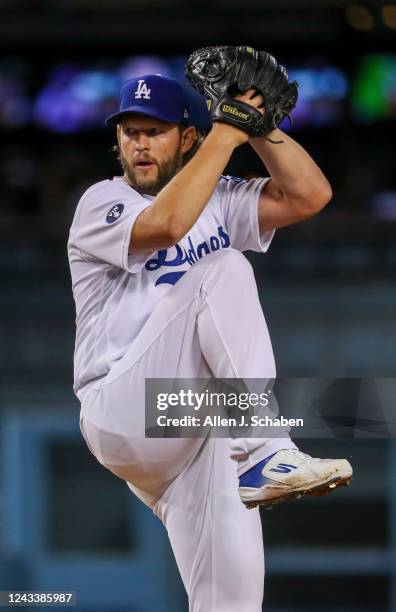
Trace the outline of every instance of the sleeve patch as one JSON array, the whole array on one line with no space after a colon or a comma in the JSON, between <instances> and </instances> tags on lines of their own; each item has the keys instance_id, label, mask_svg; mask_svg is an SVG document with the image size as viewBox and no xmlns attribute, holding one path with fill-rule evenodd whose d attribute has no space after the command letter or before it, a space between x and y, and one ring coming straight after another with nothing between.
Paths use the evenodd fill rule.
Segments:
<instances>
[{"instance_id":1,"label":"sleeve patch","mask_svg":"<svg viewBox=\"0 0 396 612\"><path fill-rule=\"evenodd\" d=\"M111 224L117 221L121 215L124 209L124 204L120 203L115 205L111 208L107 214L106 219L106 223Z\"/></svg>"}]
</instances>

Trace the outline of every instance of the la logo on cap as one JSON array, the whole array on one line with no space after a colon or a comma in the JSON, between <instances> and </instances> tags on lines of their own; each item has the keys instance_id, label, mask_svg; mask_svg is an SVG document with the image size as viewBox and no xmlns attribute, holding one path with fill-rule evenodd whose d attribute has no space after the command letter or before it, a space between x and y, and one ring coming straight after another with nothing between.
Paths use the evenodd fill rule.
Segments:
<instances>
[{"instance_id":1,"label":"la logo on cap","mask_svg":"<svg viewBox=\"0 0 396 612\"><path fill-rule=\"evenodd\" d=\"M139 99L143 98L146 99L150 99L151 89L148 89L147 85L143 79L139 79L141 80L138 80L138 86L136 90L134 95L135 99Z\"/></svg>"}]
</instances>

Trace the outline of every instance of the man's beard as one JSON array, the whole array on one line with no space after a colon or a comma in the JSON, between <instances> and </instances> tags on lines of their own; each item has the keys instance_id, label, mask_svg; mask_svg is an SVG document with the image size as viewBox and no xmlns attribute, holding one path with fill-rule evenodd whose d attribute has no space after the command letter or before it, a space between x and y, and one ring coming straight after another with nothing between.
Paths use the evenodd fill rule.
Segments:
<instances>
[{"instance_id":1,"label":"man's beard","mask_svg":"<svg viewBox=\"0 0 396 612\"><path fill-rule=\"evenodd\" d=\"M175 155L160 165L156 163L157 171L157 175L155 179L150 178L146 178L142 176L138 177L134 169L129 165L127 160L120 151L119 156L119 160L130 185L139 192L150 195L157 195L162 188L175 176L182 166L183 155L180 151L176 151Z\"/></svg>"}]
</instances>

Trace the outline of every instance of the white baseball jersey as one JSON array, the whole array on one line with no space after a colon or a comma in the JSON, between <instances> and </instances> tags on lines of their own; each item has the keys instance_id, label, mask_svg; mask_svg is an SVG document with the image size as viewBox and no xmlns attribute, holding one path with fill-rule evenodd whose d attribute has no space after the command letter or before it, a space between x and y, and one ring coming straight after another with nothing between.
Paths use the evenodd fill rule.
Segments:
<instances>
[{"instance_id":1,"label":"white baseball jersey","mask_svg":"<svg viewBox=\"0 0 396 612\"><path fill-rule=\"evenodd\" d=\"M213 194L195 225L175 246L155 252L133 252L129 252L131 231L136 218L152 201L154 197L140 194L119 177L96 183L84 193L77 207L70 233L68 251L77 317L77 326L74 367L74 389L77 394L90 382L105 376L116 362L121 359L160 300L187 270L202 257L214 251L231 247L240 251L251 250L265 252L271 242L273 230L260 235L258 223L258 201L260 192L268 179L253 179L248 182L230 177L221 177Z\"/></svg>"}]
</instances>

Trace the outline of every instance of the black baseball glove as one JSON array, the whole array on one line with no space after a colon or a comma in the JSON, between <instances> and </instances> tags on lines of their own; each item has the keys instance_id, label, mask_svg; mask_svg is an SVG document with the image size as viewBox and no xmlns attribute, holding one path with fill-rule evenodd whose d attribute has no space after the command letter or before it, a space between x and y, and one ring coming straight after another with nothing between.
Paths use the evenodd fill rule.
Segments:
<instances>
[{"instance_id":1,"label":"black baseball glove","mask_svg":"<svg viewBox=\"0 0 396 612\"><path fill-rule=\"evenodd\" d=\"M286 69L277 63L274 57L267 52L255 50L246 46L217 46L198 49L189 57L186 68L186 75L193 87L206 97L212 120L230 124L243 130L251 136L266 136L280 124L284 117L289 115L296 104L298 95L297 82L289 83ZM255 89L264 97L264 114L254 107L234 98L239 93L243 93L250 89Z\"/></svg>"}]
</instances>

